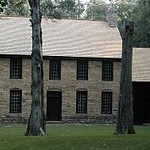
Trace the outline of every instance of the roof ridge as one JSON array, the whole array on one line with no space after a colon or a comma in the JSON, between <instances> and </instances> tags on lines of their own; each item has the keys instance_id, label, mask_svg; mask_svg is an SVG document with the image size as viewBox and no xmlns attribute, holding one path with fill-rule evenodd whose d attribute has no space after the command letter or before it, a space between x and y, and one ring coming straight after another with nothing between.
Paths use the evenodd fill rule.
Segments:
<instances>
[{"instance_id":1,"label":"roof ridge","mask_svg":"<svg viewBox=\"0 0 150 150\"><path fill-rule=\"evenodd\" d=\"M86 19L82 18L78 19L74 18L66 18L58 19L54 19L46 17L42 17L42 19L55 20L68 20L81 21L85 21L89 22L87 21L96 22L108 22L105 20L98 20ZM11 16L5 15L1 15L0 19L5 19L18 18L22 19L25 18L30 18L30 16L23 16L15 15L17 16L13 15Z\"/></svg>"}]
</instances>

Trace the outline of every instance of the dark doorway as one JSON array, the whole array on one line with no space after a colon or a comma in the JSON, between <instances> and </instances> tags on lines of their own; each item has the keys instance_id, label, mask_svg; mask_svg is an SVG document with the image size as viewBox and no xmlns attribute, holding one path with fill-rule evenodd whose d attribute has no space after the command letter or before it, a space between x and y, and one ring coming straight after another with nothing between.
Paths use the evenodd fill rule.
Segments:
<instances>
[{"instance_id":1,"label":"dark doorway","mask_svg":"<svg viewBox=\"0 0 150 150\"><path fill-rule=\"evenodd\" d=\"M146 82L133 82L133 100L134 108L133 106L134 114L134 123L137 124L150 123L150 83Z\"/></svg>"},{"instance_id":2,"label":"dark doorway","mask_svg":"<svg viewBox=\"0 0 150 150\"><path fill-rule=\"evenodd\" d=\"M59 91L48 91L47 94L47 121L61 121L61 113L62 97L62 93Z\"/></svg>"}]
</instances>

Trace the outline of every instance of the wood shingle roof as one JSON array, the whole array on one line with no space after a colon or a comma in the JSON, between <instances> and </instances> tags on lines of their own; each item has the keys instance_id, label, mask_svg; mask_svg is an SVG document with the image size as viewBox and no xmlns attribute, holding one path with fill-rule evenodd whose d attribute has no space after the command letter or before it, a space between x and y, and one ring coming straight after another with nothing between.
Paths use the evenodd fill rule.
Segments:
<instances>
[{"instance_id":1,"label":"wood shingle roof","mask_svg":"<svg viewBox=\"0 0 150 150\"><path fill-rule=\"evenodd\" d=\"M134 48L133 51L133 55L132 70L132 81L145 82L150 82L150 48Z\"/></svg>"},{"instance_id":2,"label":"wood shingle roof","mask_svg":"<svg viewBox=\"0 0 150 150\"><path fill-rule=\"evenodd\" d=\"M43 42L43 52L44 56L55 56L74 57L78 57L101 58L121 58L122 50L122 42L121 37L117 28L115 27L109 27L108 23L104 21L98 21L76 20L67 20L69 19L55 20L48 19L42 18ZM31 39L31 29L30 25L29 18L21 17L4 17L0 19L0 55L30 55L31 53L32 42ZM150 48L134 48L133 53L133 62L132 71L133 69L132 80L135 81L141 81L150 82Z\"/></svg>"},{"instance_id":3,"label":"wood shingle roof","mask_svg":"<svg viewBox=\"0 0 150 150\"><path fill-rule=\"evenodd\" d=\"M59 56L74 57L109 58L121 58L121 52L122 42L119 31L116 27L109 27L108 23L104 21L98 21L76 20L63 19L61 20L54 20L42 18L43 42L43 50L44 56ZM31 29L30 25L29 18L19 17L5 17L0 19L0 54L30 55L31 53L31 44L32 46L31 37Z\"/></svg>"}]
</instances>

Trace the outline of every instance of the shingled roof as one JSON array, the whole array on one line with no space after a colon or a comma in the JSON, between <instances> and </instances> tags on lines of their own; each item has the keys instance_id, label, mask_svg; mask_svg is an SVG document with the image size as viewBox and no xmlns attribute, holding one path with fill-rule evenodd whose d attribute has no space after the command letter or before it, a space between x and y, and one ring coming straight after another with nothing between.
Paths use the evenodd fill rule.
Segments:
<instances>
[{"instance_id":1,"label":"shingled roof","mask_svg":"<svg viewBox=\"0 0 150 150\"><path fill-rule=\"evenodd\" d=\"M134 48L133 51L133 56L132 71L132 81L145 82L150 82L150 48Z\"/></svg>"},{"instance_id":2,"label":"shingled roof","mask_svg":"<svg viewBox=\"0 0 150 150\"><path fill-rule=\"evenodd\" d=\"M54 20L42 18L43 42L43 50L44 56L53 56L76 57L80 57L103 58L121 58L122 48L122 44L121 37L117 28L115 27L110 27L107 22L103 21L72 20L66 19L58 20ZM31 53L32 42L31 39L31 29L30 25L29 18L21 17L4 17L0 19L0 55L30 55ZM132 81L143 81L147 82L150 81L150 48L134 48L133 53L133 64L132 68L133 72L132 77Z\"/></svg>"},{"instance_id":3,"label":"shingled roof","mask_svg":"<svg viewBox=\"0 0 150 150\"><path fill-rule=\"evenodd\" d=\"M76 20L66 19L58 20L54 20L42 18L43 42L43 50L44 56L58 56L75 57L79 57L112 58L121 58L121 50L122 44L121 37L117 28L115 27L110 27L107 22L103 21L98 21ZM31 29L30 25L29 18L21 17L4 17L0 19L0 55L9 55L13 54L18 55L31 55L31 47L32 43L31 38Z\"/></svg>"}]
</instances>

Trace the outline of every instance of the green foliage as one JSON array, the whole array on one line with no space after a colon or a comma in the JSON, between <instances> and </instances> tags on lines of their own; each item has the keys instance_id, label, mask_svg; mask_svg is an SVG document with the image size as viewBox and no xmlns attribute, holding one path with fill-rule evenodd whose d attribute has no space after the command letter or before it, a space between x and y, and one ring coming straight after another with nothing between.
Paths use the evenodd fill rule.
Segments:
<instances>
[{"instance_id":1,"label":"green foliage","mask_svg":"<svg viewBox=\"0 0 150 150\"><path fill-rule=\"evenodd\" d=\"M101 0L90 0L90 1L87 6L85 18L87 19L98 20L105 20L106 16L106 12L108 5L104 2Z\"/></svg>"},{"instance_id":2,"label":"green foliage","mask_svg":"<svg viewBox=\"0 0 150 150\"><path fill-rule=\"evenodd\" d=\"M41 11L42 15L48 17L52 18L56 18L60 19L61 15L62 14L58 11L57 6L58 4L53 2L52 0L42 0L41 5Z\"/></svg>"},{"instance_id":3,"label":"green foliage","mask_svg":"<svg viewBox=\"0 0 150 150\"><path fill-rule=\"evenodd\" d=\"M51 18L56 18L58 19L66 17L71 18L80 18L84 10L84 6L80 1L70 0L41 0L41 12L43 16ZM29 16L30 13L29 8L28 0L1 0L0 3L0 9L1 13L4 9L4 13L5 15L16 16ZM6 6L7 4L7 8Z\"/></svg>"},{"instance_id":4,"label":"green foliage","mask_svg":"<svg viewBox=\"0 0 150 150\"><path fill-rule=\"evenodd\" d=\"M8 3L7 4L7 0L1 0L0 3L0 12L3 12L3 10Z\"/></svg>"},{"instance_id":5,"label":"green foliage","mask_svg":"<svg viewBox=\"0 0 150 150\"><path fill-rule=\"evenodd\" d=\"M84 6L79 0L78 2L74 0L63 0L61 1L60 2L60 6L61 8L63 13L62 16L65 16L73 18L79 18L82 13L84 10Z\"/></svg>"},{"instance_id":6,"label":"green foliage","mask_svg":"<svg viewBox=\"0 0 150 150\"><path fill-rule=\"evenodd\" d=\"M150 47L150 27L150 0L129 0L124 0L118 4L118 15L119 17L118 26L121 33L122 34L124 22L127 20L133 20L135 25L134 31L133 44L134 47Z\"/></svg>"},{"instance_id":7,"label":"green foliage","mask_svg":"<svg viewBox=\"0 0 150 150\"><path fill-rule=\"evenodd\" d=\"M79 0L79 2L72 0L59 0L55 1L51 0L43 0L41 4L41 7L42 15L45 16L52 18L56 18L58 19L66 17L71 18L80 18L80 17L84 10L84 6Z\"/></svg>"},{"instance_id":8,"label":"green foliage","mask_svg":"<svg viewBox=\"0 0 150 150\"><path fill-rule=\"evenodd\" d=\"M7 0L1 0L0 3L1 6L3 7L7 5Z\"/></svg>"},{"instance_id":9,"label":"green foliage","mask_svg":"<svg viewBox=\"0 0 150 150\"><path fill-rule=\"evenodd\" d=\"M135 127L137 132L135 135L115 135L113 134L114 128L116 126L110 125L104 125L96 124L92 125L88 124L79 125L81 124L71 125L67 125L62 124L56 125L49 124L51 125L47 125L47 135L42 137L27 137L22 134L24 134L26 129L26 125L20 125L0 126L0 150L149 150L150 148L150 139L149 141L150 133L150 126L137 126Z\"/></svg>"},{"instance_id":10,"label":"green foliage","mask_svg":"<svg viewBox=\"0 0 150 150\"><path fill-rule=\"evenodd\" d=\"M72 18L75 12L75 8L76 10L75 5L75 1L73 0L63 0L61 1L60 2L60 6L62 10L64 15L67 16L71 16Z\"/></svg>"},{"instance_id":11,"label":"green foliage","mask_svg":"<svg viewBox=\"0 0 150 150\"><path fill-rule=\"evenodd\" d=\"M135 3L131 1L130 3L128 0L123 0L125 1L121 1L118 5L118 27L121 33L121 36L123 34L123 30L125 21L130 20L132 20L133 10L135 6Z\"/></svg>"},{"instance_id":12,"label":"green foliage","mask_svg":"<svg viewBox=\"0 0 150 150\"><path fill-rule=\"evenodd\" d=\"M139 47L150 47L150 0L141 0L143 1L138 0L138 2L134 9L134 14L133 18L135 23L135 27L134 42L134 46Z\"/></svg>"},{"instance_id":13,"label":"green foliage","mask_svg":"<svg viewBox=\"0 0 150 150\"><path fill-rule=\"evenodd\" d=\"M25 16L29 15L29 6L27 0L8 0L8 4L6 8L5 9L5 14L7 15L9 15L14 16L12 15L17 16L18 15Z\"/></svg>"}]
</instances>

